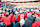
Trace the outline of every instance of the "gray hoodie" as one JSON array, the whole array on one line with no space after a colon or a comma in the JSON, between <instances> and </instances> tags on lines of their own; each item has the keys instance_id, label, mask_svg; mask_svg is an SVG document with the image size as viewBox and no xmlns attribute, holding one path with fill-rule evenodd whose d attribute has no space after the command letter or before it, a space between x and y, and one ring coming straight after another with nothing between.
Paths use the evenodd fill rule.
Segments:
<instances>
[{"instance_id":1,"label":"gray hoodie","mask_svg":"<svg viewBox=\"0 0 40 27\"><path fill-rule=\"evenodd\" d=\"M31 16L30 16L26 19L28 20L25 20L26 27L31 27L31 24L35 22L35 18L34 18Z\"/></svg>"}]
</instances>

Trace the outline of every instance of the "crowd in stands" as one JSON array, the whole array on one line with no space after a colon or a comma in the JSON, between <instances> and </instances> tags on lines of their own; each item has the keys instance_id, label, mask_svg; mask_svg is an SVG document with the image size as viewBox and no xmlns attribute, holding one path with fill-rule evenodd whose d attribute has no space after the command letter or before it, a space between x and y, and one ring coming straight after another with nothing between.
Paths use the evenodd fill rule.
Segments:
<instances>
[{"instance_id":1,"label":"crowd in stands","mask_svg":"<svg viewBox=\"0 0 40 27\"><path fill-rule=\"evenodd\" d=\"M40 10L36 9L23 9L25 10L21 9L16 9L18 8L14 9L8 9L8 8L4 10L3 8L1 9L0 10L0 27L40 27Z\"/></svg>"}]
</instances>

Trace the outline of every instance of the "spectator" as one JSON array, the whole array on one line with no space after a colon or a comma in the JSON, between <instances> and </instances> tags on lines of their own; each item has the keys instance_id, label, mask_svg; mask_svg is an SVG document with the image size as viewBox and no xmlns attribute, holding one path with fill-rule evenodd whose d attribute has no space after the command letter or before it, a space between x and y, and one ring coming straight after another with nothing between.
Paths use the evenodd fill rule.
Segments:
<instances>
[{"instance_id":1,"label":"spectator","mask_svg":"<svg viewBox=\"0 0 40 27\"><path fill-rule=\"evenodd\" d=\"M13 26L16 27L26 27L25 22L25 21L26 20L22 19L21 18L20 23L17 23Z\"/></svg>"},{"instance_id":2,"label":"spectator","mask_svg":"<svg viewBox=\"0 0 40 27\"><path fill-rule=\"evenodd\" d=\"M3 22L8 26L6 27L10 27L11 23L10 18L11 20L12 13L10 16L7 11L6 16L5 16L0 20Z\"/></svg>"},{"instance_id":3,"label":"spectator","mask_svg":"<svg viewBox=\"0 0 40 27\"><path fill-rule=\"evenodd\" d=\"M40 21L40 13L38 17L37 16L35 20L38 21Z\"/></svg>"},{"instance_id":4,"label":"spectator","mask_svg":"<svg viewBox=\"0 0 40 27\"><path fill-rule=\"evenodd\" d=\"M0 14L0 21L4 15L3 12Z\"/></svg>"},{"instance_id":5,"label":"spectator","mask_svg":"<svg viewBox=\"0 0 40 27\"><path fill-rule=\"evenodd\" d=\"M14 26L15 25L16 17L16 16L13 12L11 19L11 22Z\"/></svg>"},{"instance_id":6,"label":"spectator","mask_svg":"<svg viewBox=\"0 0 40 27\"><path fill-rule=\"evenodd\" d=\"M40 21L37 21L33 23L31 27L40 27Z\"/></svg>"},{"instance_id":7,"label":"spectator","mask_svg":"<svg viewBox=\"0 0 40 27\"><path fill-rule=\"evenodd\" d=\"M18 13L18 18L17 22L20 22L21 19L24 19L24 13L20 13L19 15Z\"/></svg>"},{"instance_id":8,"label":"spectator","mask_svg":"<svg viewBox=\"0 0 40 27\"><path fill-rule=\"evenodd\" d=\"M5 11L4 16L6 16L7 10L6 12L6 8Z\"/></svg>"},{"instance_id":9,"label":"spectator","mask_svg":"<svg viewBox=\"0 0 40 27\"><path fill-rule=\"evenodd\" d=\"M35 14L33 14L29 16L28 17L25 21L26 27L31 27L31 24L35 22Z\"/></svg>"}]
</instances>

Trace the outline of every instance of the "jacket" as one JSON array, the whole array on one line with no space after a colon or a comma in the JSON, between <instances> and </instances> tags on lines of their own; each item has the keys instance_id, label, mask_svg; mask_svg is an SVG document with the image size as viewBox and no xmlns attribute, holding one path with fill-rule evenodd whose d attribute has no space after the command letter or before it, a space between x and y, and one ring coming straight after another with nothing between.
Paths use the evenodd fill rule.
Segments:
<instances>
[{"instance_id":1,"label":"jacket","mask_svg":"<svg viewBox=\"0 0 40 27\"><path fill-rule=\"evenodd\" d=\"M16 21L16 15L13 15L11 19L11 23L12 22Z\"/></svg>"},{"instance_id":2,"label":"jacket","mask_svg":"<svg viewBox=\"0 0 40 27\"><path fill-rule=\"evenodd\" d=\"M28 20L25 20L26 27L31 27L32 23L36 22L35 21L35 17L34 19L31 15L31 18L30 16L26 19Z\"/></svg>"},{"instance_id":3,"label":"jacket","mask_svg":"<svg viewBox=\"0 0 40 27\"><path fill-rule=\"evenodd\" d=\"M39 27L40 25L40 21L38 21L34 22L31 26L32 27Z\"/></svg>"},{"instance_id":4,"label":"jacket","mask_svg":"<svg viewBox=\"0 0 40 27\"><path fill-rule=\"evenodd\" d=\"M3 22L8 26L11 25L11 21L10 21L12 14L7 17L5 16L0 20Z\"/></svg>"},{"instance_id":5,"label":"jacket","mask_svg":"<svg viewBox=\"0 0 40 27\"><path fill-rule=\"evenodd\" d=\"M18 22L22 19L24 19L24 13L22 14L18 14L18 17L17 22Z\"/></svg>"}]
</instances>

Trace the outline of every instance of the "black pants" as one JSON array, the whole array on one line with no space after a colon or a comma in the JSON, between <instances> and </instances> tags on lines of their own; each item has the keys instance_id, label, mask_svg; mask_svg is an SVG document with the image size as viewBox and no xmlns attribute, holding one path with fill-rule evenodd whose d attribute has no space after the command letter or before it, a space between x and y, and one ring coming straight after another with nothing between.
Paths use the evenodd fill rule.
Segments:
<instances>
[{"instance_id":1,"label":"black pants","mask_svg":"<svg viewBox=\"0 0 40 27\"><path fill-rule=\"evenodd\" d=\"M10 27L12 26L8 26L6 27Z\"/></svg>"},{"instance_id":2,"label":"black pants","mask_svg":"<svg viewBox=\"0 0 40 27\"><path fill-rule=\"evenodd\" d=\"M11 27L13 27L13 23L11 21Z\"/></svg>"},{"instance_id":3,"label":"black pants","mask_svg":"<svg viewBox=\"0 0 40 27\"><path fill-rule=\"evenodd\" d=\"M17 23L17 21L14 22Z\"/></svg>"}]
</instances>

